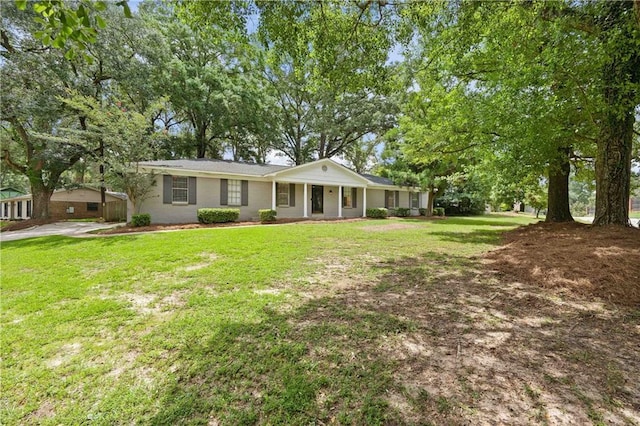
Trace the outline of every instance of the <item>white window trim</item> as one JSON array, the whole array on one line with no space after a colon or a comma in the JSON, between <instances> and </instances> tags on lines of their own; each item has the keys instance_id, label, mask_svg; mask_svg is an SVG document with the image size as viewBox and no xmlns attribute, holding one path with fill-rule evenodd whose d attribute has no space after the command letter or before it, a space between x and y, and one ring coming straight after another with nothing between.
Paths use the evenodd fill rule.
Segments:
<instances>
[{"instance_id":1,"label":"white window trim","mask_svg":"<svg viewBox=\"0 0 640 426\"><path fill-rule=\"evenodd\" d=\"M352 187L350 187L346 186L342 188L342 198L343 198L342 202L343 206L342 207L346 209L352 209L353 207L353 191ZM349 201L349 205L345 205L344 200L346 197Z\"/></svg>"},{"instance_id":2,"label":"white window trim","mask_svg":"<svg viewBox=\"0 0 640 426\"><path fill-rule=\"evenodd\" d=\"M242 180L234 179L229 179L227 185L227 206L241 206L242 202ZM237 203L235 199L235 198L237 198Z\"/></svg>"},{"instance_id":3,"label":"white window trim","mask_svg":"<svg viewBox=\"0 0 640 426\"><path fill-rule=\"evenodd\" d=\"M411 209L416 210L420 208L420 193L416 192L411 192L410 201L410 203ZM413 204L414 199L414 195L416 198L416 207L414 207L414 202Z\"/></svg>"},{"instance_id":4,"label":"white window trim","mask_svg":"<svg viewBox=\"0 0 640 426\"><path fill-rule=\"evenodd\" d=\"M172 176L172 205L188 205L189 197L189 178L184 176ZM186 194L186 201L179 200L175 200L175 193L176 189L179 190L184 190ZM177 179L184 179L186 183L186 187L183 188L181 187L176 188L175 184L176 184Z\"/></svg>"},{"instance_id":5,"label":"white window trim","mask_svg":"<svg viewBox=\"0 0 640 426\"><path fill-rule=\"evenodd\" d=\"M388 193L389 195L390 193L393 199L393 203L389 203L388 201L390 200L387 200L387 204L389 205L389 208L398 208L399 204L399 197L396 197L396 191L392 190L388 191Z\"/></svg>"},{"instance_id":6,"label":"white window trim","mask_svg":"<svg viewBox=\"0 0 640 426\"><path fill-rule=\"evenodd\" d=\"M290 207L290 184L286 183L277 182L276 189L276 206L279 207ZM285 204L281 204L280 201L280 195L284 195L285 192L286 192L287 198L287 203ZM281 187L286 188L286 190L281 192L280 189Z\"/></svg>"}]
</instances>

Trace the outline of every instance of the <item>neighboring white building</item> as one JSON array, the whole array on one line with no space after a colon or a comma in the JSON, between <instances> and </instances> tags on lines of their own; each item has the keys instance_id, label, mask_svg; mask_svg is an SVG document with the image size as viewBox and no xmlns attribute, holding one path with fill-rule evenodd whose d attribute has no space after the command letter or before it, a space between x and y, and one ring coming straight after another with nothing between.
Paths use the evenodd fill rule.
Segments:
<instances>
[{"instance_id":1,"label":"neighboring white building","mask_svg":"<svg viewBox=\"0 0 640 426\"><path fill-rule=\"evenodd\" d=\"M381 207L394 208L410 208L412 215L419 215L419 209L428 206L428 193L420 192L419 188L396 186L389 179L365 174L361 175L329 159L324 159L298 166L267 165L243 163L220 160L199 159L195 160L164 160L138 163L138 171L142 173L153 173L157 175L152 195L140 205L140 213L149 213L154 223L187 223L197 221L197 209L202 208L233 207L240 209L240 220L258 220L258 209L276 209L278 218L352 218L365 216L367 208Z\"/></svg>"}]
</instances>

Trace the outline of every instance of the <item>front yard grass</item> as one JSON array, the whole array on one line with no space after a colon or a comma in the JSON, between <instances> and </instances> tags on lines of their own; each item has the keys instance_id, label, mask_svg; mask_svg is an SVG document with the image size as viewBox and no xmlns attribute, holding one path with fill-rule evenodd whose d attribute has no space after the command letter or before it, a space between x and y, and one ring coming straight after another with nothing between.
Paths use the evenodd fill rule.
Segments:
<instances>
[{"instance_id":1,"label":"front yard grass","mask_svg":"<svg viewBox=\"0 0 640 426\"><path fill-rule=\"evenodd\" d=\"M578 411L567 411L570 420L607 419L614 412L633 420L638 379L615 359L606 358L607 373L602 378L602 392L592 389L593 381L580 375L580 366L601 362L604 351L590 345L574 347L564 340L554 341L558 348L547 348L540 331L551 332L560 324L571 327L583 310L553 307L553 297L543 300L521 285L501 282L483 272L477 256L498 244L500 232L532 221L531 217L493 216L426 221L411 219L246 227L90 238L51 237L2 243L2 373L0 414L3 424L308 424L316 421L326 424L422 424L447 422L544 422L546 410L573 403ZM564 368L547 368L544 353L551 350ZM523 348L521 338L532 344L524 353ZM524 334L515 334L515 327L523 327Z\"/></svg>"}]
</instances>

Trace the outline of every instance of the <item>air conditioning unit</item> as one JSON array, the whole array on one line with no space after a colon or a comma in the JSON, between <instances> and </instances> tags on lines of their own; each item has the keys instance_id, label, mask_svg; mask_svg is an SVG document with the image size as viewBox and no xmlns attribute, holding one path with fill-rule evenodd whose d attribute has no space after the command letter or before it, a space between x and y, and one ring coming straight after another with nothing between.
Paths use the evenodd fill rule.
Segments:
<instances>
[{"instance_id":1,"label":"air conditioning unit","mask_svg":"<svg viewBox=\"0 0 640 426\"><path fill-rule=\"evenodd\" d=\"M67 206L66 212L69 214L74 214L74 207L72 206L68 207Z\"/></svg>"}]
</instances>

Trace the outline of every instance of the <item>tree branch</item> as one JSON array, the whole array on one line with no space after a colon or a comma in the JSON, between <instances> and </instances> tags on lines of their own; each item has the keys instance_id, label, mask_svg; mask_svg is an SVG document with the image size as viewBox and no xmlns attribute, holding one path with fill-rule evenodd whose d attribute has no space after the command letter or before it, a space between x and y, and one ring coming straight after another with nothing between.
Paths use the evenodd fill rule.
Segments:
<instances>
[{"instance_id":1,"label":"tree branch","mask_svg":"<svg viewBox=\"0 0 640 426\"><path fill-rule=\"evenodd\" d=\"M12 169L20 173L25 174L26 174L27 170L26 166L15 163L11 158L9 151L7 149L3 150L3 161Z\"/></svg>"}]
</instances>

